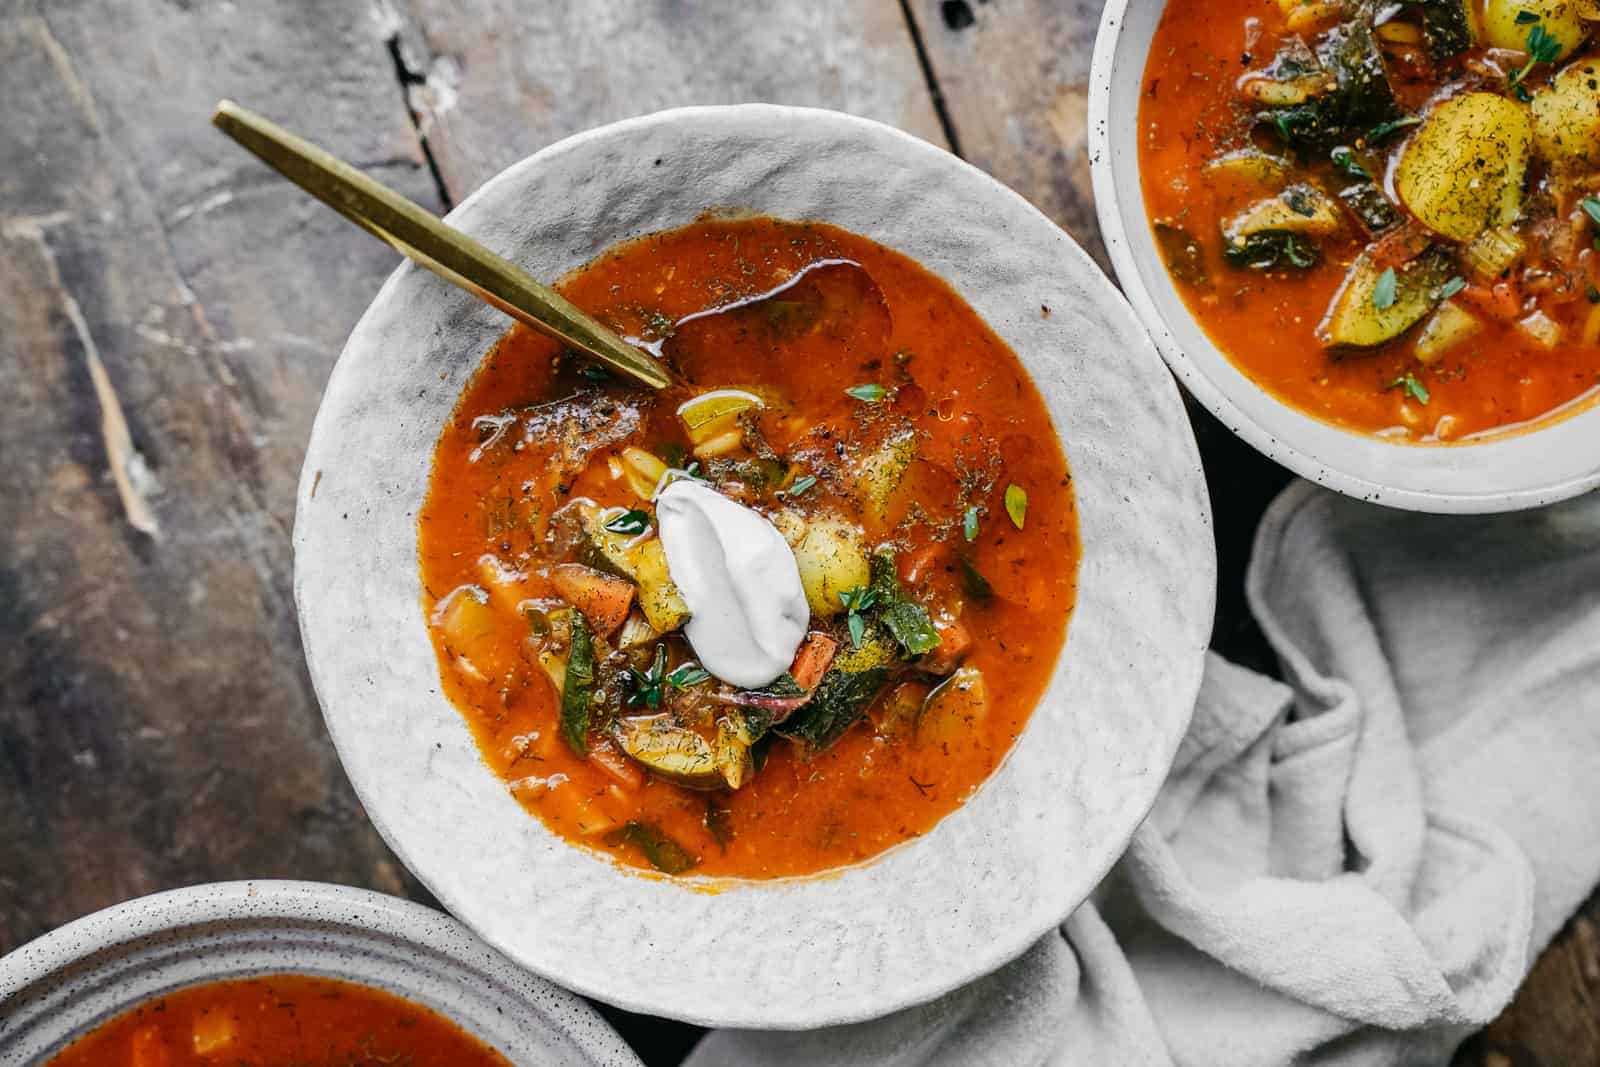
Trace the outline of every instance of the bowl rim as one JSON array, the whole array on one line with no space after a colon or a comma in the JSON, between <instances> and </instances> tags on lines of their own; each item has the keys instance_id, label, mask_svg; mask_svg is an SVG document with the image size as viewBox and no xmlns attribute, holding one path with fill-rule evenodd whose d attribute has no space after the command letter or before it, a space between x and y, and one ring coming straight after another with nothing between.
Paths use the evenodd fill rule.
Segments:
<instances>
[{"instance_id":1,"label":"bowl rim","mask_svg":"<svg viewBox=\"0 0 1600 1067\"><path fill-rule=\"evenodd\" d=\"M1117 57L1130 9L1159 3L1164 12L1167 0L1106 0L1094 44L1088 96L1088 141L1095 206L1103 238L1120 287L1172 371L1191 395L1238 436L1269 458L1301 476L1346 495L1400 509L1437 513L1482 514L1541 507L1600 487L1600 447L1590 450L1597 457L1590 470L1543 483L1533 479L1514 487L1479 492L1399 487L1350 468L1362 465L1336 459L1303 442L1336 430L1338 437L1365 442L1379 440L1375 435L1340 427L1290 405L1250 379L1205 333L1184 304L1184 315L1195 327L1197 344L1214 350L1223 368L1219 374L1208 373L1180 342L1156 300L1156 288L1173 286L1164 269L1145 271L1125 223L1124 199L1138 200L1138 216L1147 222L1140 166L1136 151L1124 171L1113 148L1113 96ZM1591 397L1564 405L1530 422L1479 441L1438 444L1383 443L1391 449L1436 453L1441 469L1464 453L1481 455L1583 419L1589 442L1600 442L1600 398ZM1235 392L1258 391L1291 416L1292 434L1273 432L1234 398ZM1148 46L1139 57L1139 81L1148 58ZM1130 121L1137 127L1137 104ZM1535 475L1536 463L1523 463Z\"/></svg>"},{"instance_id":2,"label":"bowl rim","mask_svg":"<svg viewBox=\"0 0 1600 1067\"><path fill-rule=\"evenodd\" d=\"M197 884L129 899L81 916L13 949L0 962L0 1064L35 1062L154 997L180 989L252 976L309 974L380 989L434 1011L491 1048L499 1048L507 1035L484 1033L484 1023L498 1024L509 1010L526 1009L526 1016L506 1022L525 1035L529 1021L545 1019L592 1062L636 1066L638 1057L592 1006L573 994L513 964L448 914L412 901L362 888L304 880L262 879ZM464 1019L437 1003L446 980L463 996ZM236 956L220 974L213 963L195 973L191 964Z\"/></svg>"},{"instance_id":3,"label":"bowl rim","mask_svg":"<svg viewBox=\"0 0 1600 1067\"><path fill-rule=\"evenodd\" d=\"M1180 590L1165 592L1203 621L1175 656L1184 662L1168 681L1183 693L1180 724L1165 730L1147 762L1161 771L1140 780L1119 832L1104 839L1079 869L1083 890L1064 891L1050 914L974 946L962 973L934 974L875 988L875 995L816 1007L813 1001L783 1009L738 1003L685 1007L681 995L609 984L554 967L548 957L535 958L477 917L437 874L416 864L399 826L389 823L387 806L352 760L363 739L332 710L307 603L314 598L301 554L308 538L306 502L321 478L319 456L323 418L321 410L302 473L296 521L296 593L310 670L331 734L353 784L375 826L398 856L444 905L503 953L566 986L620 1007L709 1026L802 1029L860 1021L930 1001L1013 960L1072 913L1111 868L1154 803L1160 785L1180 743L1199 688L1215 596L1215 553L1210 537L1185 549L1197 554ZM619 121L571 135L505 168L458 205L447 218L458 223L502 189L564 154L655 127L745 121L777 127L807 123L828 124L837 137L844 129L892 143L896 151L959 170L1012 212L1026 213L1032 225L1046 226L1083 271L1084 284L1092 287L1095 306L1117 317L1132 336L1145 337L1120 294L1081 247L1016 192L945 150L883 123L828 109L762 104L673 108ZM1171 378L1153 364L1152 386L1175 413L1175 446L1182 450L1198 492L1189 521L1209 536L1210 510L1192 431ZM905 848L888 850L866 863L799 879L736 883L730 891L833 883L884 865L890 857L917 849L963 812L975 808L976 795L937 825L934 832ZM418 268L403 263L385 284L353 332L340 365L387 303ZM1011 754L978 791L998 779L1024 742L1020 737ZM340 383L338 365L329 381L329 396ZM1070 642L1070 631L1056 662L1058 671ZM635 882L656 881L629 870ZM561 841L576 859L584 852Z\"/></svg>"}]
</instances>

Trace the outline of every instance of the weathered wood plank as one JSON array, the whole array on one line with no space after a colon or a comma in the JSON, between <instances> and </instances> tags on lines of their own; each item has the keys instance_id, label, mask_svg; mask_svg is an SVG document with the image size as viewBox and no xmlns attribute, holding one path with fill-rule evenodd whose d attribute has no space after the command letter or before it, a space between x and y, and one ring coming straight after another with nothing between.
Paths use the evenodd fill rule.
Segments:
<instances>
[{"instance_id":1,"label":"weathered wood plank","mask_svg":"<svg viewBox=\"0 0 1600 1067\"><path fill-rule=\"evenodd\" d=\"M1093 0L912 0L908 3L954 133L955 147L965 158L1016 189L1069 232L1109 271L1091 195L1086 110L1088 75L1101 4Z\"/></svg>"},{"instance_id":2,"label":"weathered wood plank","mask_svg":"<svg viewBox=\"0 0 1600 1067\"><path fill-rule=\"evenodd\" d=\"M211 103L228 93L275 114L425 200L433 191L379 28L366 3L119 4L14 2L0 18L0 144L0 388L8 402L0 427L0 913L0 952L88 910L160 888L218 878L281 875L341 880L399 890L406 884L343 781L305 676L290 591L289 529L300 457L325 376L348 330L396 257L276 180L207 125Z\"/></svg>"},{"instance_id":3,"label":"weathered wood plank","mask_svg":"<svg viewBox=\"0 0 1600 1067\"><path fill-rule=\"evenodd\" d=\"M605 122L675 106L756 101L835 108L878 119L942 145L944 141L905 21L896 3L828 0L778 6L745 3L695 4L601 0L580 4L521 4L500 0L392 0L397 19L403 23L406 62L420 80L411 98L451 196L457 200L509 164L566 135Z\"/></svg>"}]
</instances>

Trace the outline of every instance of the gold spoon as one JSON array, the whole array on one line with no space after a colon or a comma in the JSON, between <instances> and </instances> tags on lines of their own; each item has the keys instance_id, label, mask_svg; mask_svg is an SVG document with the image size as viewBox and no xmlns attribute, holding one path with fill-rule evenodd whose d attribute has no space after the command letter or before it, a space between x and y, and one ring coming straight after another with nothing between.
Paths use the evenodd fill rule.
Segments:
<instances>
[{"instance_id":1,"label":"gold spoon","mask_svg":"<svg viewBox=\"0 0 1600 1067\"><path fill-rule=\"evenodd\" d=\"M445 223L424 208L379 183L343 161L255 113L226 99L217 104L212 121L216 126L291 181L421 265L490 303L515 319L584 352L609 367L647 386L661 390L675 382L672 373L663 363L630 344L525 271Z\"/></svg>"}]
</instances>

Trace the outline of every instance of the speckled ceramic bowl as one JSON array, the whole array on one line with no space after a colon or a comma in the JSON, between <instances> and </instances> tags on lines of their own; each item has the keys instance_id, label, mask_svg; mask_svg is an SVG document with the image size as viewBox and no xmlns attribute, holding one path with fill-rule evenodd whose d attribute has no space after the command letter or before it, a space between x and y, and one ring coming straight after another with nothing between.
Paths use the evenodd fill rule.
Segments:
<instances>
[{"instance_id":1,"label":"speckled ceramic bowl","mask_svg":"<svg viewBox=\"0 0 1600 1067\"><path fill-rule=\"evenodd\" d=\"M1119 283L1169 365L1190 392L1236 434L1269 457L1305 477L1347 495L1395 507L1432 512L1498 512L1541 506L1600 486L1600 405L1582 402L1526 428L1448 445L1411 445L1341 428L1283 403L1256 384L1213 343L1190 314L1166 270L1145 211L1137 146L1139 105L1146 58L1167 0L1106 0L1095 48L1089 92L1089 143L1096 205L1102 231Z\"/></svg>"},{"instance_id":2,"label":"speckled ceramic bowl","mask_svg":"<svg viewBox=\"0 0 1600 1067\"><path fill-rule=\"evenodd\" d=\"M0 1067L36 1066L90 1029L151 998L207 981L285 972L341 979L385 990L436 1010L519 1065L636 1065L638 1060L604 1020L577 997L517 968L447 915L409 902L350 887L287 880L208 884L139 898L81 918L0 958Z\"/></svg>"},{"instance_id":3,"label":"speckled ceramic bowl","mask_svg":"<svg viewBox=\"0 0 1600 1067\"><path fill-rule=\"evenodd\" d=\"M433 447L468 377L507 324L502 316L417 268L400 267L355 330L330 380L304 466L295 532L296 588L308 661L336 746L371 817L398 854L450 910L508 955L558 982L624 1007L707 1024L791 1029L858 1020L932 998L1013 958L1078 905L1107 871L1152 803L1191 714L1211 619L1215 569L1208 508L1196 450L1175 386L1125 303L1081 249L1021 198L944 151L877 123L824 111L752 105L672 111L601 128L563 141L498 175L453 212L450 221L545 278L557 278L624 238L689 223L710 208L829 221L907 253L951 283L1023 359L1047 402L1073 472L1084 545L1076 614L1048 691L1009 758L968 803L923 837L861 866L810 879L708 885L645 875L564 843L520 807L482 761L462 717L443 696L421 609L415 518L424 495Z\"/></svg>"}]
</instances>

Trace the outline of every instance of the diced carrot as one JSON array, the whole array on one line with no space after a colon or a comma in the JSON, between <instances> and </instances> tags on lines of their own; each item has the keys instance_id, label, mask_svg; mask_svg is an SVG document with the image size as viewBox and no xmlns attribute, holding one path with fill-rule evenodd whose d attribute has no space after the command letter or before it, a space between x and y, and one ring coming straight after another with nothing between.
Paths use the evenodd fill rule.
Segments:
<instances>
[{"instance_id":1,"label":"diced carrot","mask_svg":"<svg viewBox=\"0 0 1600 1067\"><path fill-rule=\"evenodd\" d=\"M556 783L553 775L545 794L539 801L541 809L546 811L558 822L584 836L594 836L605 833L619 826L621 821L610 814L603 805L600 796L591 796L588 789L571 780Z\"/></svg>"},{"instance_id":2,"label":"diced carrot","mask_svg":"<svg viewBox=\"0 0 1600 1067\"><path fill-rule=\"evenodd\" d=\"M837 642L825 634L813 632L808 634L798 650L789 671L790 675L801 688L810 690L818 684L831 663L837 650Z\"/></svg>"},{"instance_id":3,"label":"diced carrot","mask_svg":"<svg viewBox=\"0 0 1600 1067\"><path fill-rule=\"evenodd\" d=\"M629 581L609 575L581 564L570 563L557 566L551 574L551 582L560 596L582 613L599 635L608 636L619 628L628 615L635 593L635 586Z\"/></svg>"},{"instance_id":4,"label":"diced carrot","mask_svg":"<svg viewBox=\"0 0 1600 1067\"><path fill-rule=\"evenodd\" d=\"M587 760L628 791L636 791L644 785L644 774L639 766L616 748L609 740L602 740L590 746Z\"/></svg>"},{"instance_id":5,"label":"diced carrot","mask_svg":"<svg viewBox=\"0 0 1600 1067\"><path fill-rule=\"evenodd\" d=\"M1485 314L1503 321L1512 321L1520 316L1522 308L1522 296L1516 284L1510 281L1500 281L1491 286L1470 285L1459 294L1460 299Z\"/></svg>"},{"instance_id":6,"label":"diced carrot","mask_svg":"<svg viewBox=\"0 0 1600 1067\"><path fill-rule=\"evenodd\" d=\"M936 674L948 674L958 666L968 653L973 643L973 639L967 627L957 619L935 618L934 625L940 637L941 645L926 654L920 664L923 669Z\"/></svg>"}]
</instances>

